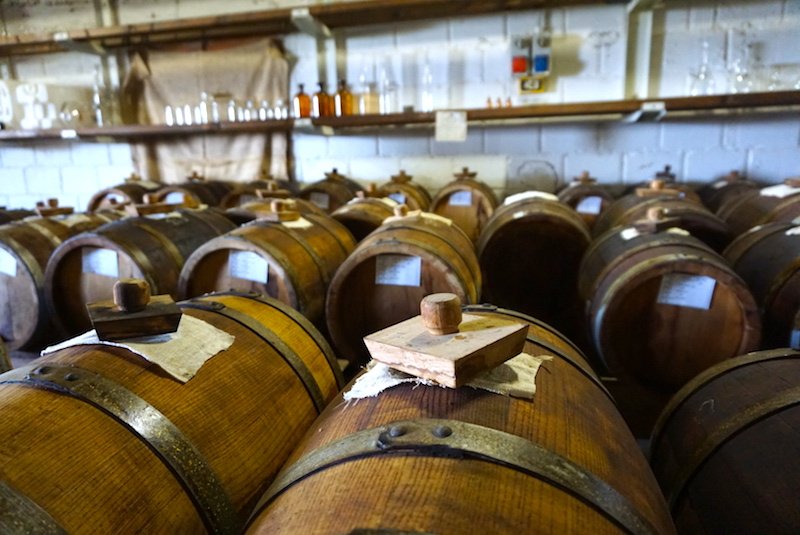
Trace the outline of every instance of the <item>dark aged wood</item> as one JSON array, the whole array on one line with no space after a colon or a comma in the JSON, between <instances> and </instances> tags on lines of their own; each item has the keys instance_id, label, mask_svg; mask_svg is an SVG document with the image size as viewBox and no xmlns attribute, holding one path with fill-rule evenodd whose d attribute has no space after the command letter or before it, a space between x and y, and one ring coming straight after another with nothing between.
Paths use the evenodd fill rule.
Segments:
<instances>
[{"instance_id":1,"label":"dark aged wood","mask_svg":"<svg viewBox=\"0 0 800 535\"><path fill-rule=\"evenodd\" d=\"M626 239L628 229L611 230L593 242L583 259L579 273L579 291L586 303L588 329L598 355L613 374L621 368L641 381L676 390L698 373L718 362L758 348L761 330L757 304L746 285L721 256L693 237L671 232L644 233ZM709 277L713 283L712 299L707 309L658 302L664 278L677 275Z\"/></svg>"},{"instance_id":2,"label":"dark aged wood","mask_svg":"<svg viewBox=\"0 0 800 535\"><path fill-rule=\"evenodd\" d=\"M463 303L478 303L481 281L480 268L471 242L460 228L440 217L411 212L405 217L391 218L363 241L338 269L328 289L326 304L326 320L329 333L340 357L348 360L355 366L367 361L368 355L362 341L363 336L419 314L419 304L422 298L431 293L447 292L457 294ZM376 269L379 262L398 257L414 259L419 258L419 279L409 286L376 282Z\"/></svg>"},{"instance_id":3,"label":"dark aged wood","mask_svg":"<svg viewBox=\"0 0 800 535\"><path fill-rule=\"evenodd\" d=\"M720 207L717 214L727 222L733 235L739 235L756 226L772 222L789 222L800 217L800 190L796 193L783 198L778 197L761 195L759 189L741 194Z\"/></svg>"},{"instance_id":4,"label":"dark aged wood","mask_svg":"<svg viewBox=\"0 0 800 535\"><path fill-rule=\"evenodd\" d=\"M365 190L361 185L341 174L334 168L331 172L324 174L326 178L306 186L300 191L299 198L307 201L311 201L324 211L330 213L342 206L355 197L357 192Z\"/></svg>"},{"instance_id":5,"label":"dark aged wood","mask_svg":"<svg viewBox=\"0 0 800 535\"><path fill-rule=\"evenodd\" d=\"M131 218L98 228L93 232L78 235L66 241L54 252L45 272L45 293L48 311L52 314L55 325L62 336L75 335L89 329L90 323L85 307L87 303L111 299L113 286L118 278L139 278L147 281L154 295L168 294L177 299L179 275L185 261L193 251L209 240L236 227L226 218L213 210L181 210L167 214ZM97 254L105 254L116 269L97 269L86 259Z\"/></svg>"},{"instance_id":6,"label":"dark aged wood","mask_svg":"<svg viewBox=\"0 0 800 535\"><path fill-rule=\"evenodd\" d=\"M587 225L589 229L592 229L599 215L611 205L615 198L607 187L598 184L596 179L590 177L588 173L585 173L580 176L573 179L573 181L558 192L558 199L577 210L582 201L593 198L599 198L599 209L596 214L585 210L577 212Z\"/></svg>"},{"instance_id":7,"label":"dark aged wood","mask_svg":"<svg viewBox=\"0 0 800 535\"><path fill-rule=\"evenodd\" d=\"M290 194L296 195L299 191L296 182L288 180L278 179L262 179L244 183L232 183L233 189L222 198L220 202L220 207L226 209L238 207L247 203L256 201L260 199L259 191L267 192L270 191L284 191Z\"/></svg>"},{"instance_id":8,"label":"dark aged wood","mask_svg":"<svg viewBox=\"0 0 800 535\"><path fill-rule=\"evenodd\" d=\"M45 268L50 257L58 245L72 236L88 231L121 217L119 213L106 212L94 214L79 214L49 218L31 218L0 227L0 254L4 255L14 268L0 274L0 335L10 349L38 349L55 338L51 320L45 306Z\"/></svg>"},{"instance_id":9,"label":"dark aged wood","mask_svg":"<svg viewBox=\"0 0 800 535\"><path fill-rule=\"evenodd\" d=\"M512 464L500 465L490 456L480 459L469 456L437 456L423 450L365 456L327 467L280 492L271 502L264 504L249 526L247 533L351 533L355 529L445 535L471 533L513 534L528 533L618 533L625 532L600 511L577 499L571 487L559 488L550 481L516 470ZM534 355L553 355L555 359L545 362L537 375L535 400L520 400L466 387L456 388L397 386L374 397L347 404L338 397L313 425L286 465L290 468L301 459L359 431L389 425L399 420L442 419L505 432L564 458L602 480L626 500L655 534L675 532L661 494L640 450L607 394L602 390L580 354L563 336L537 321L530 326L524 351ZM470 446L481 447L487 444L474 441ZM487 310L483 315L506 314ZM516 313L508 319L522 319Z\"/></svg>"},{"instance_id":10,"label":"dark aged wood","mask_svg":"<svg viewBox=\"0 0 800 535\"><path fill-rule=\"evenodd\" d=\"M337 209L330 216L348 229L358 243L369 234L379 227L385 219L394 215L395 201L374 198L355 198Z\"/></svg>"},{"instance_id":11,"label":"dark aged wood","mask_svg":"<svg viewBox=\"0 0 800 535\"><path fill-rule=\"evenodd\" d=\"M225 532L236 533L260 495L318 413L303 380L285 358L290 355L299 358L322 399L330 400L339 388L329 348L311 325L298 323L281 303L242 296L205 296L193 309L184 305L184 312L236 337L231 347L208 360L193 378L183 385L129 350L106 346L84 346L66 349L37 360L34 368L68 366L77 374L92 371L125 388L162 413L196 450L206 466L198 469L213 474L233 508L235 525ZM202 506L193 504L185 487L143 437L153 430L153 420L136 422L133 430L97 406L70 395L21 384L0 383L0 405L5 415L0 424L0 478L42 508L69 533L205 533ZM267 329L283 344L268 343L258 331ZM180 459L186 451L173 452Z\"/></svg>"},{"instance_id":12,"label":"dark aged wood","mask_svg":"<svg viewBox=\"0 0 800 535\"><path fill-rule=\"evenodd\" d=\"M476 178L476 173L464 168L461 173L455 174L456 179L443 187L434 195L430 205L430 211L437 214L450 219L465 232L472 241L476 242L483 228L499 204L495 194L489 186ZM466 205L456 204L451 204L454 195L461 195L465 193L470 194L470 203Z\"/></svg>"},{"instance_id":13,"label":"dark aged wood","mask_svg":"<svg viewBox=\"0 0 800 535\"><path fill-rule=\"evenodd\" d=\"M183 297L190 297L213 291L232 289L243 291L254 291L277 299L297 310L314 322L322 321L326 291L335 272L355 247L355 241L346 228L327 215L305 214L304 219L286 223L258 220L207 242L190 255L181 272L177 291ZM266 281L255 276L245 279L246 272L238 273L231 269L231 254L236 251L252 253L267 263Z\"/></svg>"},{"instance_id":14,"label":"dark aged wood","mask_svg":"<svg viewBox=\"0 0 800 535\"><path fill-rule=\"evenodd\" d=\"M25 209L0 209L0 225L35 215L37 215L33 211Z\"/></svg>"},{"instance_id":15,"label":"dark aged wood","mask_svg":"<svg viewBox=\"0 0 800 535\"><path fill-rule=\"evenodd\" d=\"M792 223L769 223L752 229L743 234L731 243L724 253L725 258L748 285L757 301L762 312L763 328L763 348L787 347L790 343L795 316L800 312L800 226Z\"/></svg>"},{"instance_id":16,"label":"dark aged wood","mask_svg":"<svg viewBox=\"0 0 800 535\"><path fill-rule=\"evenodd\" d=\"M102 190L98 192L91 198L86 211L93 212L100 210L114 209L119 206L125 204L142 204L146 194L155 192L162 185L154 183L135 180L125 182Z\"/></svg>"},{"instance_id":17,"label":"dark aged wood","mask_svg":"<svg viewBox=\"0 0 800 535\"><path fill-rule=\"evenodd\" d=\"M580 216L568 206L560 201L541 198L529 198L498 207L485 226L476 245L483 278L482 299L487 302L531 315L552 325L574 339L582 332L582 311L577 292L578 267L590 241L590 233Z\"/></svg>"},{"instance_id":18,"label":"dark aged wood","mask_svg":"<svg viewBox=\"0 0 800 535\"><path fill-rule=\"evenodd\" d=\"M718 180L711 183L704 184L697 189L697 192L700 197L703 204L713 212L717 213L722 206L743 194L755 189L762 187L762 185L747 179L737 171L733 171Z\"/></svg>"},{"instance_id":19,"label":"dark aged wood","mask_svg":"<svg viewBox=\"0 0 800 535\"><path fill-rule=\"evenodd\" d=\"M391 177L389 181L383 184L379 187L379 191L382 196L386 196L392 198L399 203L407 205L410 210L428 210L432 199L427 189L419 183L413 181L413 177L406 174L404 170L400 170L398 174Z\"/></svg>"},{"instance_id":20,"label":"dark aged wood","mask_svg":"<svg viewBox=\"0 0 800 535\"><path fill-rule=\"evenodd\" d=\"M651 440L651 465L668 500L679 531L685 533L760 533L783 534L797 533L800 519L796 490L800 475L800 464L795 461L800 443L800 391L800 354L795 350L781 349L753 353L718 364L697 377L676 394L662 415Z\"/></svg>"}]
</instances>

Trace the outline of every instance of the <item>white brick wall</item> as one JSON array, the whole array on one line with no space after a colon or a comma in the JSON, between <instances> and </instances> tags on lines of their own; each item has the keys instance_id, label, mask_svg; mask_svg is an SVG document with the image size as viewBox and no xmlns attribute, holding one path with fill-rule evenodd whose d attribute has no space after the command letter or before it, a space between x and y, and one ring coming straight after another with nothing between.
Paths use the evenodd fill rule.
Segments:
<instances>
[{"instance_id":1,"label":"white brick wall","mask_svg":"<svg viewBox=\"0 0 800 535\"><path fill-rule=\"evenodd\" d=\"M640 183L669 164L681 180L709 181L735 168L765 182L777 182L788 176L800 174L800 121L797 117L778 114L633 124L611 122L472 127L465 143L437 143L430 128L413 128L328 137L300 132L294 134L295 171L300 182L317 181L334 167L362 182L384 181L401 168L435 192L465 165L473 169L501 195L532 187L550 190L586 169L604 182ZM345 77L355 86L365 66L369 77L378 76L373 70L385 62L400 88L401 105L418 106L420 72L426 60L433 69L436 107L484 107L487 98L507 97L513 92L507 72L510 36L530 33L548 22L553 33L554 71L551 90L533 100L540 102L569 102L623 98L627 31L624 5L551 9L347 30L343 31ZM800 65L800 3L795 0L683 3L666 7L663 28L657 28L656 40L664 39L664 60L653 83L661 96L686 95L689 74L699 65L701 40L709 40L713 74L719 91L728 90L728 65L733 61L740 30L756 47L764 75L777 63ZM46 195L83 207L95 190L118 183L135 169L127 143L24 142L0 144L0 203L29 207ZM300 0L232 0L223 6L212 0L135 0L120 3L121 24L264 8L287 7L308 3ZM15 66L20 78L89 84L98 57L80 54L20 57ZM61 30L67 24L78 27L94 20L90 2L75 2L69 16L33 3L24 10L6 10L4 23L9 32ZM292 72L291 91L302 81L312 93L317 83L316 41L310 37L294 33L285 38L286 49L298 59ZM595 47L590 34L599 31L619 32L619 38L605 49ZM604 69L598 62L603 54Z\"/></svg>"}]
</instances>

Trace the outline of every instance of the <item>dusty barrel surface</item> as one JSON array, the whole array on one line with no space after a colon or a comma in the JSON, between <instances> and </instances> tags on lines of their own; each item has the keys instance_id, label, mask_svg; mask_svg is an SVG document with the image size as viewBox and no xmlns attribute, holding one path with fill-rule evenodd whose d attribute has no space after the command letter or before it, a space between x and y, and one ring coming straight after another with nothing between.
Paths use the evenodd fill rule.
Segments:
<instances>
[{"instance_id":1,"label":"dusty barrel surface","mask_svg":"<svg viewBox=\"0 0 800 535\"><path fill-rule=\"evenodd\" d=\"M727 222L733 234L739 235L756 226L772 222L790 222L800 216L800 179L787 179L784 184L767 187L742 194L720 208L718 215Z\"/></svg>"},{"instance_id":2,"label":"dusty barrel surface","mask_svg":"<svg viewBox=\"0 0 800 535\"><path fill-rule=\"evenodd\" d=\"M784 347L789 344L792 334L794 317L800 312L800 225L791 223L769 223L751 229L734 240L724 252L724 256L734 269L747 283L757 301L762 312L764 338L762 347Z\"/></svg>"},{"instance_id":3,"label":"dusty barrel surface","mask_svg":"<svg viewBox=\"0 0 800 535\"><path fill-rule=\"evenodd\" d=\"M25 209L7 209L3 208L5 209L0 209L0 225L23 219L27 217L37 215L33 211Z\"/></svg>"},{"instance_id":4,"label":"dusty barrel surface","mask_svg":"<svg viewBox=\"0 0 800 535\"><path fill-rule=\"evenodd\" d=\"M588 172L584 172L565 187L559 191L557 195L559 200L572 207L581 217L590 229L593 227L599 215L613 203L614 197L609 190L598 184L596 179L591 177Z\"/></svg>"},{"instance_id":5,"label":"dusty barrel surface","mask_svg":"<svg viewBox=\"0 0 800 535\"><path fill-rule=\"evenodd\" d=\"M121 216L115 213L77 214L65 216L33 218L0 227L0 312L0 335L11 349L37 349L53 339L52 327L45 303L45 269L49 259L57 247L65 240L83 232L90 231Z\"/></svg>"},{"instance_id":6,"label":"dusty barrel surface","mask_svg":"<svg viewBox=\"0 0 800 535\"><path fill-rule=\"evenodd\" d=\"M0 424L0 502L4 503L0 526L28 526L24 533L48 522L68 533L240 533L244 521L258 498L322 408L338 392L338 372L328 345L305 319L281 303L264 298L236 295L214 295L181 304L184 314L200 320L235 337L232 346L206 361L192 379L183 383L166 374L159 367L123 348L95 345L70 347L38 359L33 365L0 375L0 406L7 415Z\"/></svg>"},{"instance_id":7,"label":"dusty barrel surface","mask_svg":"<svg viewBox=\"0 0 800 535\"><path fill-rule=\"evenodd\" d=\"M411 210L419 210L428 211L432 200L430 194L425 187L418 183L413 181L413 177L401 170L398 174L390 177L390 181L385 183L380 186L379 191L381 195L388 197L400 204L405 204Z\"/></svg>"},{"instance_id":8,"label":"dusty barrel surface","mask_svg":"<svg viewBox=\"0 0 800 535\"><path fill-rule=\"evenodd\" d=\"M378 198L356 197L334 211L330 216L349 230L357 242L362 240L381 225L385 219L394 215L394 207L399 205L391 198Z\"/></svg>"},{"instance_id":9,"label":"dusty barrel surface","mask_svg":"<svg viewBox=\"0 0 800 535\"><path fill-rule=\"evenodd\" d=\"M191 253L209 240L235 228L234 224L224 216L212 210L182 210L165 214L131 218L106 225L93 231L74 236L59 246L53 253L45 271L45 293L48 310L62 336L74 335L89 329L90 323L85 307L87 303L111 299L113 286L118 278L139 278L148 281L153 295L169 294L177 298L179 276L184 263Z\"/></svg>"},{"instance_id":10,"label":"dusty barrel surface","mask_svg":"<svg viewBox=\"0 0 800 535\"><path fill-rule=\"evenodd\" d=\"M141 204L144 200L145 195L156 191L164 185L161 184L137 179L133 179L99 191L90 199L87 209L87 211L92 212L100 210L113 209L118 206L125 204Z\"/></svg>"},{"instance_id":11,"label":"dusty barrel surface","mask_svg":"<svg viewBox=\"0 0 800 535\"><path fill-rule=\"evenodd\" d=\"M488 185L481 181L475 179L476 174L464 168L461 173L455 174L456 180L446 185L436 193L430 205L430 211L452 220L457 226L463 230L472 241L476 242L483 228L493 213L499 203L494 193Z\"/></svg>"},{"instance_id":12,"label":"dusty barrel surface","mask_svg":"<svg viewBox=\"0 0 800 535\"><path fill-rule=\"evenodd\" d=\"M796 534L800 526L800 510L797 506L796 490L800 472L795 453L800 443L800 351L787 349L777 349L744 355L717 365L692 380L672 398L661 416L651 439L651 464L668 501L679 531L686 533Z\"/></svg>"},{"instance_id":13,"label":"dusty barrel surface","mask_svg":"<svg viewBox=\"0 0 800 535\"><path fill-rule=\"evenodd\" d=\"M258 507L246 533L315 533L387 532L452 534L475 533L509 534L530 533L674 533L672 523L652 472L612 401L578 351L568 340L542 323L512 312L486 307L466 307L469 313L504 316L530 322L524 351L531 355L553 355L537 373L535 399L525 400L465 387L456 389L406 385L391 388L374 397L345 403L340 395L317 420Z\"/></svg>"},{"instance_id":14,"label":"dusty barrel surface","mask_svg":"<svg viewBox=\"0 0 800 535\"><path fill-rule=\"evenodd\" d=\"M191 208L195 208L205 205L211 207L216 207L221 206L222 201L226 195L233 191L235 184L230 182L216 181L206 181L202 179L196 179L180 184L165 186L154 193L154 197L156 201L170 204L181 204Z\"/></svg>"},{"instance_id":15,"label":"dusty barrel surface","mask_svg":"<svg viewBox=\"0 0 800 535\"><path fill-rule=\"evenodd\" d=\"M334 169L330 172L325 174L325 179L313 183L306 186L300 191L299 196L302 200L307 200L326 212L331 213L343 205L356 196L357 192L363 191L363 188L356 182L338 173L337 169Z\"/></svg>"},{"instance_id":16,"label":"dusty barrel surface","mask_svg":"<svg viewBox=\"0 0 800 535\"><path fill-rule=\"evenodd\" d=\"M756 302L746 285L721 256L680 228L659 232L641 232L633 227L609 232L594 242L587 251L580 268L579 290L586 303L587 323L597 353L611 371L621 368L644 382L677 389L698 373L718 362L758 348L761 326Z\"/></svg>"},{"instance_id":17,"label":"dusty barrel surface","mask_svg":"<svg viewBox=\"0 0 800 535\"><path fill-rule=\"evenodd\" d=\"M210 240L193 252L186 261L181 272L178 293L183 297L190 297L210 292L230 289L258 292L280 300L300 312L312 321L320 321L323 315L325 294L336 270L355 247L355 242L347 229L327 215L309 214L284 221L258 220Z\"/></svg>"},{"instance_id":18,"label":"dusty barrel surface","mask_svg":"<svg viewBox=\"0 0 800 535\"><path fill-rule=\"evenodd\" d=\"M0 374L12 368L12 364L9 356L7 348L5 344L1 338L0 341Z\"/></svg>"},{"instance_id":19,"label":"dusty barrel surface","mask_svg":"<svg viewBox=\"0 0 800 535\"><path fill-rule=\"evenodd\" d=\"M717 214L721 207L730 202L732 202L742 195L757 189L760 187L757 183L747 179L739 174L736 170L720 179L702 186L697 191L703 204L713 212Z\"/></svg>"},{"instance_id":20,"label":"dusty barrel surface","mask_svg":"<svg viewBox=\"0 0 800 535\"><path fill-rule=\"evenodd\" d=\"M582 256L590 243L590 233L582 219L575 211L552 195L540 192L527 192L508 198L486 224L476 245L483 279L482 299L493 304L525 313L547 322L573 336L581 331L576 324L581 319L577 289L578 269Z\"/></svg>"},{"instance_id":21,"label":"dusty barrel surface","mask_svg":"<svg viewBox=\"0 0 800 535\"><path fill-rule=\"evenodd\" d=\"M227 209L240 206L243 204L256 201L266 192L273 191L284 191L290 194L296 194L298 190L295 182L283 179L262 179L244 183L234 183L231 190L221 199L219 207Z\"/></svg>"},{"instance_id":22,"label":"dusty barrel surface","mask_svg":"<svg viewBox=\"0 0 800 535\"><path fill-rule=\"evenodd\" d=\"M362 340L363 336L419 314L419 304L424 296L433 293L455 293L464 304L478 302L481 283L480 268L471 242L462 231L449 220L430 214L410 211L407 216L390 218L378 229L362 241L338 269L329 287L326 302L326 324L338 355L356 365L367 361L368 354Z\"/></svg>"}]
</instances>

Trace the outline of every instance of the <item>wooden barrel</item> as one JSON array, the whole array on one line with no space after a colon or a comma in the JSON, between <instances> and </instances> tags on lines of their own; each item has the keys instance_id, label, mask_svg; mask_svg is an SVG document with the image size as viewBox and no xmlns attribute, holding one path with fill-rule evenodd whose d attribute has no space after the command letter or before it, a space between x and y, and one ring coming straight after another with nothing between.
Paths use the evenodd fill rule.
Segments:
<instances>
[{"instance_id":1,"label":"wooden barrel","mask_svg":"<svg viewBox=\"0 0 800 535\"><path fill-rule=\"evenodd\" d=\"M528 318L530 325L524 351L532 355L551 355L555 359L544 362L537 376L535 400L524 400L466 387L456 389L402 384L355 403L345 403L340 396L324 411L257 506L246 534L262 533L435 533L441 535L476 533L499 535L529 533L674 533L674 528L648 463L611 400L574 345L545 325ZM525 320L516 314L484 307L483 311L469 308L469 312Z\"/></svg>"},{"instance_id":2,"label":"wooden barrel","mask_svg":"<svg viewBox=\"0 0 800 535\"><path fill-rule=\"evenodd\" d=\"M800 226L796 223L768 223L749 230L733 241L724 253L726 259L737 273L745 280L757 301L762 312L763 328L763 348L785 347L791 339L794 317L800 310Z\"/></svg>"},{"instance_id":3,"label":"wooden barrel","mask_svg":"<svg viewBox=\"0 0 800 535\"><path fill-rule=\"evenodd\" d=\"M761 190L754 190L743 194L722 206L717 214L728 223L731 231L734 235L739 235L756 226L772 222L789 222L800 217L800 179L787 179L784 184L762 188Z\"/></svg>"},{"instance_id":4,"label":"wooden barrel","mask_svg":"<svg viewBox=\"0 0 800 535\"><path fill-rule=\"evenodd\" d=\"M558 192L558 199L573 208L581 217L590 229L594 226L598 216L612 204L614 197L609 190L599 185L596 179L591 177L588 172L583 172L580 176L575 178L571 183Z\"/></svg>"},{"instance_id":5,"label":"wooden barrel","mask_svg":"<svg viewBox=\"0 0 800 535\"><path fill-rule=\"evenodd\" d=\"M355 247L355 242L347 229L327 215L308 214L303 217L291 212L280 212L284 220L258 220L208 241L189 256L181 271L178 292L181 297L191 297L210 292L231 289L243 291L254 291L275 298L297 310L312 321L317 322L322 319L326 291L336 270Z\"/></svg>"},{"instance_id":6,"label":"wooden barrel","mask_svg":"<svg viewBox=\"0 0 800 535\"><path fill-rule=\"evenodd\" d=\"M150 284L153 295L169 294L177 298L179 276L184 263L191 253L209 240L233 229L235 225L219 213L211 210L181 210L165 214L131 218L106 225L93 231L75 236L64 242L54 251L45 271L45 296L48 310L62 336L75 335L92 328L85 307L87 303L111 299L113 286L118 278L142 278Z\"/></svg>"},{"instance_id":7,"label":"wooden barrel","mask_svg":"<svg viewBox=\"0 0 800 535\"><path fill-rule=\"evenodd\" d=\"M405 204L411 210L421 210L425 211L429 210L432 199L427 189L418 183L413 181L411 176L406 174L402 169L398 174L390 177L390 181L380 186L379 191L380 195L391 198L399 204Z\"/></svg>"},{"instance_id":8,"label":"wooden barrel","mask_svg":"<svg viewBox=\"0 0 800 535\"><path fill-rule=\"evenodd\" d=\"M529 314L550 324L574 337L583 331L577 327L581 311L577 291L578 268L582 257L590 242L589 229L578 214L551 194L540 192L527 192L508 197L487 222L477 243L477 251L483 279L482 299L497 305Z\"/></svg>"},{"instance_id":9,"label":"wooden barrel","mask_svg":"<svg viewBox=\"0 0 800 535\"><path fill-rule=\"evenodd\" d=\"M717 213L720 207L746 193L754 190L760 187L757 183L749 180L744 177L737 171L732 172L713 182L705 184L696 190L703 204L713 212Z\"/></svg>"},{"instance_id":10,"label":"wooden barrel","mask_svg":"<svg viewBox=\"0 0 800 535\"><path fill-rule=\"evenodd\" d=\"M431 293L446 292L457 294L463 303L474 303L478 302L481 283L480 268L471 242L461 230L450 221L439 216L415 211L406 215L387 219L382 226L361 242L337 271L329 287L326 302L326 324L337 354L356 365L365 363L369 355L362 341L363 336L419 314L419 304L423 297Z\"/></svg>"},{"instance_id":11,"label":"wooden barrel","mask_svg":"<svg viewBox=\"0 0 800 535\"><path fill-rule=\"evenodd\" d=\"M89 231L120 217L119 213L105 212L103 213L31 218L0 227L0 311L0 336L12 350L21 349L36 350L55 338L45 303L45 270L47 263L57 246L72 236Z\"/></svg>"},{"instance_id":12,"label":"wooden barrel","mask_svg":"<svg viewBox=\"0 0 800 535\"><path fill-rule=\"evenodd\" d=\"M671 191L676 191L682 197L694 202L702 203L700 196L692 185L685 183L677 182L676 174L672 172L670 165L665 165L663 170L655 173L654 177L647 181L633 185L626 190L626 194L634 193L640 189L653 187L654 183L660 183L661 188Z\"/></svg>"},{"instance_id":13,"label":"wooden barrel","mask_svg":"<svg viewBox=\"0 0 800 535\"><path fill-rule=\"evenodd\" d=\"M0 225L23 219L27 217L37 215L33 211L25 209L4 209L0 209Z\"/></svg>"},{"instance_id":14,"label":"wooden barrel","mask_svg":"<svg viewBox=\"0 0 800 535\"><path fill-rule=\"evenodd\" d=\"M4 414L0 428L0 473L0 531L16 533L203 533L238 534L253 505L323 407L339 389L338 372L330 348L317 331L303 317L276 300L231 294L209 296L181 304L184 313L235 337L232 346L205 362L194 377L184 384L127 349L100 345L78 346L61 350L38 359L33 365L0 375L0 409ZM63 530L37 531L55 525Z\"/></svg>"},{"instance_id":15,"label":"wooden barrel","mask_svg":"<svg viewBox=\"0 0 800 535\"><path fill-rule=\"evenodd\" d=\"M113 209L121 205L130 204L140 204L144 202L144 198L146 194L153 193L163 186L161 184L143 180L134 174L122 183L102 190L93 195L88 204L87 211L92 212L103 210Z\"/></svg>"},{"instance_id":16,"label":"wooden barrel","mask_svg":"<svg viewBox=\"0 0 800 535\"><path fill-rule=\"evenodd\" d=\"M399 204L390 198L376 198L364 196L362 191L359 195L334 211L330 216L349 230L357 242L362 240L381 225L385 219L394 215L394 208Z\"/></svg>"},{"instance_id":17,"label":"wooden barrel","mask_svg":"<svg viewBox=\"0 0 800 535\"><path fill-rule=\"evenodd\" d=\"M0 337L0 373L3 373L8 370L12 369L12 364L8 352L7 348L1 337Z\"/></svg>"},{"instance_id":18,"label":"wooden barrel","mask_svg":"<svg viewBox=\"0 0 800 535\"><path fill-rule=\"evenodd\" d=\"M455 174L456 180L448 184L438 191L431 202L430 211L452 220L457 226L463 230L472 241L476 242L483 228L493 213L499 203L494 193L488 185L475 179L476 173L470 172L468 168L463 168L462 172Z\"/></svg>"},{"instance_id":19,"label":"wooden barrel","mask_svg":"<svg viewBox=\"0 0 800 535\"><path fill-rule=\"evenodd\" d=\"M340 174L335 168L330 172L325 174L325 179L313 183L303 188L300 192L299 197L312 203L326 212L331 213L355 197L357 192L364 191L360 184Z\"/></svg>"},{"instance_id":20,"label":"wooden barrel","mask_svg":"<svg viewBox=\"0 0 800 535\"><path fill-rule=\"evenodd\" d=\"M610 231L591 244L581 263L579 274L579 292L586 302L587 323L597 354L612 373L621 369L646 383L676 389L715 363L758 348L761 327L756 302L746 285L721 256L680 228L657 232L630 227Z\"/></svg>"},{"instance_id":21,"label":"wooden barrel","mask_svg":"<svg viewBox=\"0 0 800 535\"><path fill-rule=\"evenodd\" d=\"M673 397L660 419L651 441L651 465L668 500L678 529L683 533L796 534L800 528L800 509L797 505L797 485L800 480L800 464L795 459L800 443L800 352L788 348L753 353L718 364L694 379Z\"/></svg>"}]
</instances>

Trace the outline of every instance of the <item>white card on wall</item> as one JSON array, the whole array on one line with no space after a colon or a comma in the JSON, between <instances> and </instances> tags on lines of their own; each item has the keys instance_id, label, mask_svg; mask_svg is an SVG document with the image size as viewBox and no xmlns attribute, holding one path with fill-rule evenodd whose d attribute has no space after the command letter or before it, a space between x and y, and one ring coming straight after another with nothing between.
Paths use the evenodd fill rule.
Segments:
<instances>
[{"instance_id":1,"label":"white card on wall","mask_svg":"<svg viewBox=\"0 0 800 535\"><path fill-rule=\"evenodd\" d=\"M328 210L330 205L330 198L329 194L322 192L311 192L309 198L310 202L324 210Z\"/></svg>"},{"instance_id":2,"label":"white card on wall","mask_svg":"<svg viewBox=\"0 0 800 535\"><path fill-rule=\"evenodd\" d=\"M265 284L268 282L268 273L269 265L267 261L257 254L251 251L243 251L231 250L229 254L229 275L236 278L243 279Z\"/></svg>"},{"instance_id":3,"label":"white card on wall","mask_svg":"<svg viewBox=\"0 0 800 535\"><path fill-rule=\"evenodd\" d=\"M85 273L91 273L115 278L119 277L118 257L116 251L108 249L98 248L84 248L82 251L82 271Z\"/></svg>"},{"instance_id":4,"label":"white card on wall","mask_svg":"<svg viewBox=\"0 0 800 535\"><path fill-rule=\"evenodd\" d=\"M400 193L391 193L387 196L400 204L404 204L406 201L406 197L404 194Z\"/></svg>"},{"instance_id":5,"label":"white card on wall","mask_svg":"<svg viewBox=\"0 0 800 535\"><path fill-rule=\"evenodd\" d=\"M662 276L657 303L706 310L710 308L716 284L716 280L711 277L700 275L693 275L681 273L672 273Z\"/></svg>"},{"instance_id":6,"label":"white card on wall","mask_svg":"<svg viewBox=\"0 0 800 535\"><path fill-rule=\"evenodd\" d=\"M576 209L577 213L596 215L600 213L602 205L602 198L598 196L589 196L584 198L577 204Z\"/></svg>"},{"instance_id":7,"label":"white card on wall","mask_svg":"<svg viewBox=\"0 0 800 535\"><path fill-rule=\"evenodd\" d=\"M17 262L15 257L5 249L0 248L0 273L2 273L12 277L15 277L17 273Z\"/></svg>"},{"instance_id":8,"label":"white card on wall","mask_svg":"<svg viewBox=\"0 0 800 535\"><path fill-rule=\"evenodd\" d=\"M468 190L460 190L462 191L457 191L451 194L448 200L448 204L451 206L472 206L472 191Z\"/></svg>"},{"instance_id":9,"label":"white card on wall","mask_svg":"<svg viewBox=\"0 0 800 535\"><path fill-rule=\"evenodd\" d=\"M384 254L376 257L375 285L387 285L410 286L416 287L420 286L421 278L421 257L404 255Z\"/></svg>"},{"instance_id":10,"label":"white card on wall","mask_svg":"<svg viewBox=\"0 0 800 535\"><path fill-rule=\"evenodd\" d=\"M436 112L435 125L435 140L438 142L462 142L466 141L467 135L467 115L466 111L441 110Z\"/></svg>"}]
</instances>

